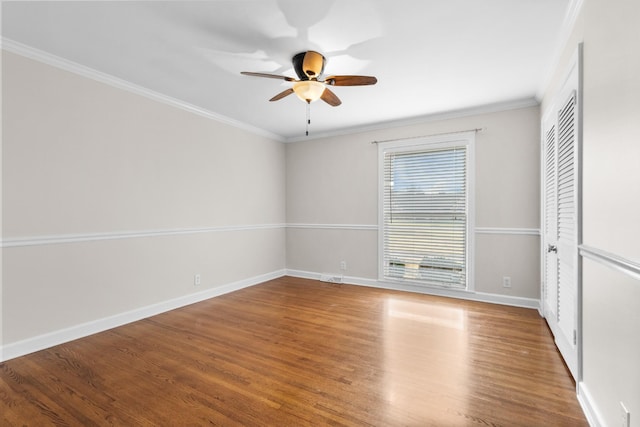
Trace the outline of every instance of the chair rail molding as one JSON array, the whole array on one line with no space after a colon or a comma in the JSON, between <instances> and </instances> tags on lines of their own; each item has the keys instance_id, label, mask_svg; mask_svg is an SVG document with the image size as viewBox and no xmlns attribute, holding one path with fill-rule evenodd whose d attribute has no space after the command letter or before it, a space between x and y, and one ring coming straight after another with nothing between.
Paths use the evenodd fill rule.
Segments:
<instances>
[{"instance_id":1,"label":"chair rail molding","mask_svg":"<svg viewBox=\"0 0 640 427\"><path fill-rule=\"evenodd\" d=\"M579 245L579 253L584 258L592 260L613 269L626 274L640 281L640 263L629 260L615 254L610 253L603 250L585 245Z\"/></svg>"},{"instance_id":2,"label":"chair rail molding","mask_svg":"<svg viewBox=\"0 0 640 427\"><path fill-rule=\"evenodd\" d=\"M286 224L255 224L253 225L234 225L207 227L148 230L95 233L74 234L62 235L51 235L27 237L14 237L6 238L0 241L0 247L5 248L70 243L74 243L94 241L167 236L192 234L226 232L271 229L280 229L285 228Z\"/></svg>"},{"instance_id":3,"label":"chair rail molding","mask_svg":"<svg viewBox=\"0 0 640 427\"><path fill-rule=\"evenodd\" d=\"M508 227L475 227L476 234L495 234L518 235L527 235L540 236L541 234L540 229L536 228L530 228Z\"/></svg>"}]
</instances>

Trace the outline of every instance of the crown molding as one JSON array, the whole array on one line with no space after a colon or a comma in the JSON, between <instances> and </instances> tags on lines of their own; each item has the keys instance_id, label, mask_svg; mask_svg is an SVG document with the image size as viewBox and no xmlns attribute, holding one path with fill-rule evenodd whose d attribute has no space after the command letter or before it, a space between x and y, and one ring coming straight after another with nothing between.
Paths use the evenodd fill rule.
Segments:
<instances>
[{"instance_id":1,"label":"crown molding","mask_svg":"<svg viewBox=\"0 0 640 427\"><path fill-rule=\"evenodd\" d=\"M346 128L339 130L315 134L313 137L309 136L286 138L284 142L290 143L322 139L332 137L349 135L387 129L416 125L438 121L446 120L491 113L534 107L541 105L535 98L531 97L467 108L437 113L405 119L380 122L373 125L368 125Z\"/></svg>"},{"instance_id":2,"label":"crown molding","mask_svg":"<svg viewBox=\"0 0 640 427\"><path fill-rule=\"evenodd\" d=\"M557 42L547 66L543 73L543 77L534 97L541 102L555 72L559 65L559 61L573 31L578 17L582 9L584 0L569 0L562 26Z\"/></svg>"},{"instance_id":3,"label":"crown molding","mask_svg":"<svg viewBox=\"0 0 640 427\"><path fill-rule=\"evenodd\" d=\"M0 40L3 50L82 76L147 98L249 132L275 141L289 143L322 139L332 137L342 136L408 126L477 115L539 106L539 101L534 97L517 99L508 101L431 114L405 119L379 122L375 124L351 127L314 134L313 137L304 136L288 137L282 136L202 108L99 71L7 38L3 37ZM581 4L582 0L572 0Z\"/></svg>"},{"instance_id":4,"label":"crown molding","mask_svg":"<svg viewBox=\"0 0 640 427\"><path fill-rule=\"evenodd\" d=\"M281 136L197 106L163 94L91 68L18 42L2 36L1 43L1 49L7 51L66 71L67 71L122 90L139 95L158 102L237 128L276 141L284 143L285 139Z\"/></svg>"}]
</instances>

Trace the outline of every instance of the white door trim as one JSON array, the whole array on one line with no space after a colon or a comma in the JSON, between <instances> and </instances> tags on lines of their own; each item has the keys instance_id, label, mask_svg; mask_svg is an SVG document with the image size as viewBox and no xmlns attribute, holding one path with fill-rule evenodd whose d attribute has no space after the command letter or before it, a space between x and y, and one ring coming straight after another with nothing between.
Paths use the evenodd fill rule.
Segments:
<instances>
[{"instance_id":1,"label":"white door trim","mask_svg":"<svg viewBox=\"0 0 640 427\"><path fill-rule=\"evenodd\" d=\"M580 381L582 377L582 267L578 249L582 241L581 199L582 135L582 44L579 44L571 61L564 79L554 95L552 103L542 112L541 129L542 154L541 171L541 244L541 275L542 279L541 304L544 316L555 337L556 344L576 381ZM555 119L556 136L559 132L557 120L558 112L565 107L572 94L575 94L574 126L573 163L573 186L572 195L575 208L573 218L575 222L575 237L568 240L557 233L555 239L547 235L546 159L546 133ZM550 294L547 272L547 267L552 265L555 270L559 268L561 262L564 274L559 276L555 295ZM561 258L547 252L549 245L557 246L558 252L562 251ZM555 178L556 182L556 202L558 191L558 171L560 165L556 164ZM557 153L560 138L556 137L555 141ZM570 305L566 305L567 295L570 299Z\"/></svg>"}]
</instances>

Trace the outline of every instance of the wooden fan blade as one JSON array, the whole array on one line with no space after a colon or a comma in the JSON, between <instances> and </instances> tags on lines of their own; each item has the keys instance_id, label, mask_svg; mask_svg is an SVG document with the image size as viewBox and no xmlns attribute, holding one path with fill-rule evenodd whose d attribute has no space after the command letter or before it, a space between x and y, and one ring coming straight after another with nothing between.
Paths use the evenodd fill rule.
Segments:
<instances>
[{"instance_id":1,"label":"wooden fan blade","mask_svg":"<svg viewBox=\"0 0 640 427\"><path fill-rule=\"evenodd\" d=\"M240 73L243 75L259 77L263 77L277 79L288 81L296 81L295 79L287 76L266 73L252 72L246 72L244 71Z\"/></svg>"},{"instance_id":2,"label":"wooden fan blade","mask_svg":"<svg viewBox=\"0 0 640 427\"><path fill-rule=\"evenodd\" d=\"M330 105L336 107L334 106L338 106L341 104L341 100L329 89L327 88L326 87L321 96L321 99Z\"/></svg>"},{"instance_id":3,"label":"wooden fan blade","mask_svg":"<svg viewBox=\"0 0 640 427\"><path fill-rule=\"evenodd\" d=\"M269 100L271 102L279 100L295 92L294 91L292 88L289 88L278 94Z\"/></svg>"},{"instance_id":4,"label":"wooden fan blade","mask_svg":"<svg viewBox=\"0 0 640 427\"><path fill-rule=\"evenodd\" d=\"M329 85L338 86L352 86L369 85L373 85L377 83L377 78L372 76L346 75L340 76L330 76L325 79L325 83Z\"/></svg>"}]
</instances>

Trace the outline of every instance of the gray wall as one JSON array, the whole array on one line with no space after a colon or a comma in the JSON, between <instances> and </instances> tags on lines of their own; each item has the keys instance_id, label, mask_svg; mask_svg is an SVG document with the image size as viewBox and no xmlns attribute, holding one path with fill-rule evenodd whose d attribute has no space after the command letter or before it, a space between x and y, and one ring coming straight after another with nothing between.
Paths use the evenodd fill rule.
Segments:
<instances>
[{"instance_id":1,"label":"gray wall","mask_svg":"<svg viewBox=\"0 0 640 427\"><path fill-rule=\"evenodd\" d=\"M377 276L377 151L370 141L486 127L476 138L476 227L485 231L476 233L475 283L477 292L528 299L539 298L539 236L512 232L539 228L539 110L535 107L483 114L286 145L3 51L2 78L2 184L3 216L1 344L5 346L167 301L188 297L203 289L215 290L282 271L339 273L339 261L346 260L348 277L374 284ZM640 197L640 105L640 42L637 29L640 6L635 0L585 1L542 102L545 108L579 41L584 41L584 245L640 265ZM631 410L634 421L640 413L640 287L638 278L611 267L610 263L585 258L583 270L583 378L580 397L600 424L618 425L620 400ZM513 288L501 288L502 275L512 276ZM202 287L193 287L193 274L202 273Z\"/></svg>"},{"instance_id":2,"label":"gray wall","mask_svg":"<svg viewBox=\"0 0 640 427\"><path fill-rule=\"evenodd\" d=\"M609 1L585 0L582 9L566 45L544 99L542 108L552 102L552 97L579 42L584 42L583 207L583 239L584 247L582 292L583 350L583 375L579 390L581 398L599 425L620 425L620 401L631 411L632 426L636 426L640 413L640 283L640 277L632 271L618 269L609 261L621 259L640 267L640 167L640 78L640 38L638 30L640 19L640 2L629 0L613 0ZM607 252L605 259L589 256L592 250Z\"/></svg>"},{"instance_id":3,"label":"gray wall","mask_svg":"<svg viewBox=\"0 0 640 427\"><path fill-rule=\"evenodd\" d=\"M371 141L417 136L479 128L486 129L476 134L475 195L475 289L477 293L511 297L511 302L517 302L518 298L538 300L540 288L539 259L539 172L539 107L528 107L451 119L426 122L421 124L289 144L286 149L287 183L286 201L287 205L287 268L303 275L316 275L322 273L341 274L340 261L346 261L348 281L365 284L377 284L378 246L378 147ZM502 276L512 277L512 288L502 288Z\"/></svg>"},{"instance_id":4,"label":"gray wall","mask_svg":"<svg viewBox=\"0 0 640 427\"><path fill-rule=\"evenodd\" d=\"M3 52L3 130L2 135L3 247L2 341L5 346L174 300L226 286L259 280L271 274L285 273L285 145L254 134L12 53ZM194 274L201 273L202 285L194 286Z\"/></svg>"}]
</instances>

